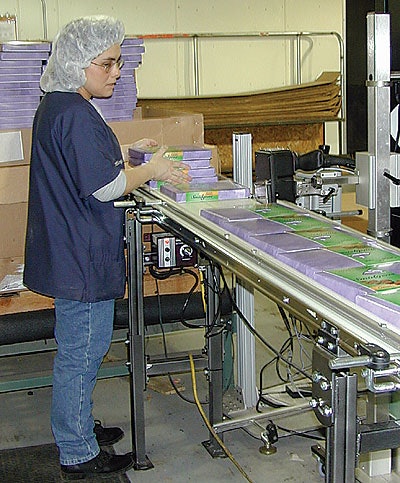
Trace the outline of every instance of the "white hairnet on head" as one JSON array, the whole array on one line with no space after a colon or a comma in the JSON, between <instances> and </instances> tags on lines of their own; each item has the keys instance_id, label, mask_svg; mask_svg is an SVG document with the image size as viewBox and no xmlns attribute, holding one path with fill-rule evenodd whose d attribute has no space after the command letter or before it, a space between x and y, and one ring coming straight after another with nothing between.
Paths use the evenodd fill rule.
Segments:
<instances>
[{"instance_id":1,"label":"white hairnet on head","mask_svg":"<svg viewBox=\"0 0 400 483\"><path fill-rule=\"evenodd\" d=\"M53 42L51 55L46 68L41 78L40 85L45 92L59 91L68 92L76 92L78 88L84 85L86 81L84 69L90 65L91 61L115 44L121 44L124 37L124 26L122 22L112 17L99 15L79 18L70 22L61 29Z\"/></svg>"}]
</instances>

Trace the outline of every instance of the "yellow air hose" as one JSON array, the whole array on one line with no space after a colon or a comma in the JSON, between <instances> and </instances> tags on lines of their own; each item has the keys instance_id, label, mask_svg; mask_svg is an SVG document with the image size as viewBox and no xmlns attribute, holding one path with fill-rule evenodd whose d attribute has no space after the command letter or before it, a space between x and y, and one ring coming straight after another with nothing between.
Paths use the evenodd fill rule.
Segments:
<instances>
[{"instance_id":1,"label":"yellow air hose","mask_svg":"<svg viewBox=\"0 0 400 483\"><path fill-rule=\"evenodd\" d=\"M192 354L189 354L190 365L194 399L197 407L207 427L223 450L228 458L232 461L242 475L248 482L252 483L252 481L244 470L235 459L232 454L223 442L215 431L208 419L200 403L197 392L197 386L196 379L194 362Z\"/></svg>"}]
</instances>

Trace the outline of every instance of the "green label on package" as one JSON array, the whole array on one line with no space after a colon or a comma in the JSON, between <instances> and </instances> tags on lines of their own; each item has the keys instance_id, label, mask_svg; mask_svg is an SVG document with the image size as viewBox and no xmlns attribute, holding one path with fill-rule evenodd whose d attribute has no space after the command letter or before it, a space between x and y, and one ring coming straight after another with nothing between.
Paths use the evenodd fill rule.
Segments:
<instances>
[{"instance_id":1,"label":"green label on package","mask_svg":"<svg viewBox=\"0 0 400 483\"><path fill-rule=\"evenodd\" d=\"M323 229L319 230L300 231L298 235L316 242L325 247L341 246L346 245L353 245L358 242L358 239L351 235L343 232L339 230L331 229Z\"/></svg>"},{"instance_id":2,"label":"green label on package","mask_svg":"<svg viewBox=\"0 0 400 483\"><path fill-rule=\"evenodd\" d=\"M277 222L290 227L295 231L313 230L323 228L329 228L330 226L329 224L309 216L303 215L294 215L290 216L283 216L279 217L279 216L274 217L273 221Z\"/></svg>"},{"instance_id":3,"label":"green label on package","mask_svg":"<svg viewBox=\"0 0 400 483\"><path fill-rule=\"evenodd\" d=\"M205 191L203 192L187 192L186 195L186 201L189 202L198 202L205 201L218 200L219 194L218 196L218 191Z\"/></svg>"},{"instance_id":4,"label":"green label on package","mask_svg":"<svg viewBox=\"0 0 400 483\"><path fill-rule=\"evenodd\" d=\"M400 306L400 289L395 289L397 290L389 290L387 291L374 294L371 294L371 296L384 301Z\"/></svg>"},{"instance_id":5,"label":"green label on package","mask_svg":"<svg viewBox=\"0 0 400 483\"><path fill-rule=\"evenodd\" d=\"M184 157L183 151L166 151L163 156L164 157L173 161L181 161L185 158Z\"/></svg>"},{"instance_id":6,"label":"green label on package","mask_svg":"<svg viewBox=\"0 0 400 483\"><path fill-rule=\"evenodd\" d=\"M263 205L258 204L249 209L265 218L269 218L278 216L293 215L296 213L293 209L275 203L271 203Z\"/></svg>"},{"instance_id":7,"label":"green label on package","mask_svg":"<svg viewBox=\"0 0 400 483\"><path fill-rule=\"evenodd\" d=\"M384 270L384 268L376 267L357 267L345 269L328 270L328 272L354 282L378 292L388 290L392 290L396 288L400 288L400 275L389 271Z\"/></svg>"},{"instance_id":8,"label":"green label on package","mask_svg":"<svg viewBox=\"0 0 400 483\"><path fill-rule=\"evenodd\" d=\"M346 246L341 246L329 247L330 250L343 255L359 262L367 266L373 265L377 265L396 262L400 261L400 255L394 253L375 246L371 246L364 244L356 244L358 245Z\"/></svg>"}]
</instances>

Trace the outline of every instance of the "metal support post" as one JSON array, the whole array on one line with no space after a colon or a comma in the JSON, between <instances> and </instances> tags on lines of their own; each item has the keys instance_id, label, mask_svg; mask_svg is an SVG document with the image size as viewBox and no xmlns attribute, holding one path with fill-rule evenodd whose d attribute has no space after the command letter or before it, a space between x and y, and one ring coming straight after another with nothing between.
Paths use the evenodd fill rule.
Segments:
<instances>
[{"instance_id":1,"label":"metal support post","mask_svg":"<svg viewBox=\"0 0 400 483\"><path fill-rule=\"evenodd\" d=\"M128 336L129 348L129 365L131 389L131 421L134 468L138 470L151 469L153 465L146 455L145 437L144 393L146 385L146 368L144 348L144 324L143 301L143 258L142 225L135 217L133 210L126 210L125 223L127 250L128 282L129 330Z\"/></svg>"},{"instance_id":2,"label":"metal support post","mask_svg":"<svg viewBox=\"0 0 400 483\"><path fill-rule=\"evenodd\" d=\"M390 181L383 175L386 171L390 172L390 14L384 14L368 13L367 18L367 75L368 115L368 150L372 160L370 177L372 181L370 188L371 192L371 200L369 208L368 233L385 241L389 241L391 229L390 224Z\"/></svg>"},{"instance_id":3,"label":"metal support post","mask_svg":"<svg viewBox=\"0 0 400 483\"><path fill-rule=\"evenodd\" d=\"M246 408L251 408L255 407L258 397L256 383L255 358L255 339L243 322L238 317L237 322L238 369L238 385L242 393L244 404ZM253 190L252 151L252 137L250 133L233 133L233 180ZM238 306L249 322L254 326L254 291L245 286L238 278L236 289L236 294Z\"/></svg>"},{"instance_id":4,"label":"metal support post","mask_svg":"<svg viewBox=\"0 0 400 483\"><path fill-rule=\"evenodd\" d=\"M333 353L317 343L313 353L313 398L311 402L318 420L327 427L325 451L320 447L312 448L318 459L325 461L325 482L330 483L342 483L353 482L355 477L357 430L357 375L342 371L334 372L330 367L330 361L338 357ZM335 349L339 351L337 346Z\"/></svg>"},{"instance_id":5,"label":"metal support post","mask_svg":"<svg viewBox=\"0 0 400 483\"><path fill-rule=\"evenodd\" d=\"M353 346L358 355L352 356L339 346L340 337L339 331L335 326L323 321L318 332L317 343L313 351L313 384L311 404L318 419L327 429L325 449L320 446L313 446L312 450L320 463L325 474L325 481L329 483L344 483L356 481L370 481L370 477L389 474L391 470L391 449L398 447L400 439L400 427L388 418L387 403L390 398L388 392L394 389L398 379L398 368L395 364L391 365L389 353L374 343L358 343ZM357 374L350 374L350 369L363 367L361 374L366 380L368 392L366 424L357 417ZM367 463L359 456L368 452Z\"/></svg>"},{"instance_id":6,"label":"metal support post","mask_svg":"<svg viewBox=\"0 0 400 483\"><path fill-rule=\"evenodd\" d=\"M209 420L211 425L222 422L223 416L223 332L220 326L220 315L218 311L220 280L219 272L215 273L211 265L207 265L206 272L207 287L206 294L207 298L206 319L206 336L208 359L209 405ZM210 431L210 439L202 443L212 457L226 457L225 453Z\"/></svg>"},{"instance_id":7,"label":"metal support post","mask_svg":"<svg viewBox=\"0 0 400 483\"><path fill-rule=\"evenodd\" d=\"M339 374L333 374L332 382L333 400L333 425L327 428L326 443L326 470L325 481L329 483L336 483L353 482L355 478L357 429L356 418L357 384L357 375L351 375L344 373Z\"/></svg>"}]
</instances>

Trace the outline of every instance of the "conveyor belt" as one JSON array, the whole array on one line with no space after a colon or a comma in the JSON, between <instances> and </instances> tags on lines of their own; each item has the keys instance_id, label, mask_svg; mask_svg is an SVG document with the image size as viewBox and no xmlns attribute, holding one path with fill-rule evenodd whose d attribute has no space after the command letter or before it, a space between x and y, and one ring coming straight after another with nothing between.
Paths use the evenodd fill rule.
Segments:
<instances>
[{"instance_id":1,"label":"conveyor belt","mask_svg":"<svg viewBox=\"0 0 400 483\"><path fill-rule=\"evenodd\" d=\"M200 210L205 208L246 207L254 205L255 201L251 199L186 203L177 203L158 191L142 188L135 192L135 196L143 198L146 205L153 205L158 213L156 216L163 225L196 248L202 253L236 274L241 279L291 312L295 317L319 327L322 321L330 322L341 330L341 342L350 350L356 342L366 342L376 344L389 352L394 359L400 352L400 333L387 327L387 324L376 316L279 261L232 234L227 232L200 216ZM350 233L357 233L350 229L343 228ZM290 207L290 203L280 202ZM316 219L320 216L312 214Z\"/></svg>"}]
</instances>

